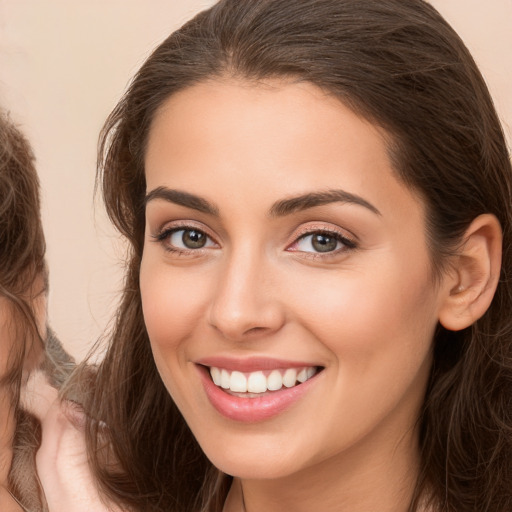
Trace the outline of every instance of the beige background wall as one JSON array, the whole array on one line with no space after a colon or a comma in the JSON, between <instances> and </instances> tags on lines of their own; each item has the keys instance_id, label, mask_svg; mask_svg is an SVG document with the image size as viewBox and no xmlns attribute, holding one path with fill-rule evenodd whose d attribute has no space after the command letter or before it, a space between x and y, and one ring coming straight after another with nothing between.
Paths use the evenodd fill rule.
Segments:
<instances>
[{"instance_id":1,"label":"beige background wall","mask_svg":"<svg viewBox=\"0 0 512 512\"><path fill-rule=\"evenodd\" d=\"M122 254L121 245L105 219L100 204L93 208L93 191L97 134L105 118L122 93L129 79L152 48L170 32L199 10L212 4L210 0L0 0L0 104L12 111L12 116L30 137L36 153L43 191L43 212L48 248L48 257L51 274L50 316L52 325L73 355L80 359L103 329L114 307L122 273L118 258ZM512 0L434 0L434 4L454 26L469 46L487 79L509 136L512 132Z\"/></svg>"}]
</instances>

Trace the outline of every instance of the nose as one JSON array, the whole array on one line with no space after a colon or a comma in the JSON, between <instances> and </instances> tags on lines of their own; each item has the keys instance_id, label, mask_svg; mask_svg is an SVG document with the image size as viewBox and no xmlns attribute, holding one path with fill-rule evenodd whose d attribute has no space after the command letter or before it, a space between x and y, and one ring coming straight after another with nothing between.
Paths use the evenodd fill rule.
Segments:
<instances>
[{"instance_id":1,"label":"nose","mask_svg":"<svg viewBox=\"0 0 512 512\"><path fill-rule=\"evenodd\" d=\"M210 303L209 312L209 323L227 339L234 341L243 341L247 339L271 334L276 332L284 325L285 315L283 304L279 300L279 285L273 278L273 274L269 265L253 254L244 253L234 254L224 264L223 270L219 273L219 277L214 296Z\"/></svg>"}]
</instances>

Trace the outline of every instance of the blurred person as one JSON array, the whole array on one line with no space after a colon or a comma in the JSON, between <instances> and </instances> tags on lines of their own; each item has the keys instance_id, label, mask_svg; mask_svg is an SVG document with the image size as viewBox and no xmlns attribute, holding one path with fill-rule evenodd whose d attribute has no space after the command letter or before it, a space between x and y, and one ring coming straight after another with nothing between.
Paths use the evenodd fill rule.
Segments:
<instances>
[{"instance_id":1,"label":"blurred person","mask_svg":"<svg viewBox=\"0 0 512 512\"><path fill-rule=\"evenodd\" d=\"M0 510L5 511L35 511L46 510L45 499L36 474L35 456L41 437L40 419L46 415L48 409L57 396L57 387L62 383L72 367L72 362L51 330L47 327L46 304L48 285L48 273L45 262L45 243L41 220L39 186L32 149L24 136L4 112L0 112L0 339L1 343L0 374Z\"/></svg>"}]
</instances>

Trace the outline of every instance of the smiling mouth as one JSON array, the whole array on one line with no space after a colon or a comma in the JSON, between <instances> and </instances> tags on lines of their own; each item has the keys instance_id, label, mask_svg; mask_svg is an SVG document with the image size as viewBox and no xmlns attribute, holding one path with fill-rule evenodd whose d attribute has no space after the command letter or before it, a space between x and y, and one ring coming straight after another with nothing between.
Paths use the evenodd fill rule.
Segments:
<instances>
[{"instance_id":1,"label":"smiling mouth","mask_svg":"<svg viewBox=\"0 0 512 512\"><path fill-rule=\"evenodd\" d=\"M227 393L236 396L246 398L254 398L262 396L265 393L278 391L283 388L293 388L305 382L313 377L323 369L322 367L312 366L307 367L293 368L248 372L233 371L217 367L209 367L209 373L214 384L219 388L223 389Z\"/></svg>"}]
</instances>

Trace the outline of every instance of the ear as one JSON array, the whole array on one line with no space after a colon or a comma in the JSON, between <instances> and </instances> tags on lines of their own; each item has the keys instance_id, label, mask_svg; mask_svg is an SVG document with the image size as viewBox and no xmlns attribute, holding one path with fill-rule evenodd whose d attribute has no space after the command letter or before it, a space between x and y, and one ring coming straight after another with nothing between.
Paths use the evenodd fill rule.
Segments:
<instances>
[{"instance_id":1,"label":"ear","mask_svg":"<svg viewBox=\"0 0 512 512\"><path fill-rule=\"evenodd\" d=\"M457 331L468 327L481 317L487 310L493 298L500 277L502 244L502 230L498 220L493 214L483 214L474 219L465 233L462 245L454 259L450 276L449 292L444 301L439 312L439 322L448 330Z\"/></svg>"}]
</instances>

